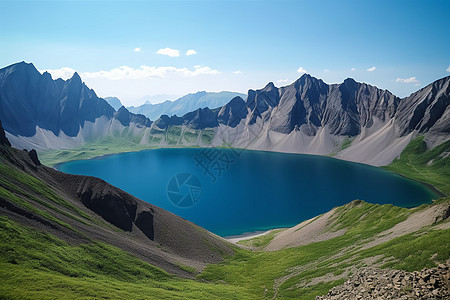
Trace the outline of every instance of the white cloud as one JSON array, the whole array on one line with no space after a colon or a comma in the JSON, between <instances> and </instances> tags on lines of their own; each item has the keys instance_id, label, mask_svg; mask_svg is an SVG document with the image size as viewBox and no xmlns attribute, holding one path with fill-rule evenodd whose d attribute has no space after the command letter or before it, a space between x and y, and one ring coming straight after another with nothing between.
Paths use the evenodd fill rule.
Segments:
<instances>
[{"instance_id":1,"label":"white cloud","mask_svg":"<svg viewBox=\"0 0 450 300\"><path fill-rule=\"evenodd\" d=\"M131 79L156 78L166 78L175 76L180 77L192 77L200 75L214 75L220 72L207 66L197 65L192 69L185 68L167 67L162 67L146 66L144 65L139 68L135 69L128 66L121 66L107 71L89 72L85 72L80 75L84 78L104 78L112 80Z\"/></svg>"},{"instance_id":2,"label":"white cloud","mask_svg":"<svg viewBox=\"0 0 450 300\"><path fill-rule=\"evenodd\" d=\"M190 49L186 51L186 56L194 55L197 54L197 51L193 50L194 49Z\"/></svg>"},{"instance_id":3,"label":"white cloud","mask_svg":"<svg viewBox=\"0 0 450 300\"><path fill-rule=\"evenodd\" d=\"M132 51L137 52L141 52L142 50L142 48L137 48L139 47L133 49L135 50Z\"/></svg>"},{"instance_id":4,"label":"white cloud","mask_svg":"<svg viewBox=\"0 0 450 300\"><path fill-rule=\"evenodd\" d=\"M396 82L405 83L419 83L419 81L415 78L417 77L411 77L407 78L404 79L402 78L398 78L397 77Z\"/></svg>"},{"instance_id":5,"label":"white cloud","mask_svg":"<svg viewBox=\"0 0 450 300\"><path fill-rule=\"evenodd\" d=\"M157 54L166 55L172 57L179 57L180 55L180 51L176 49L166 48L162 48L164 49L160 49L156 52Z\"/></svg>"},{"instance_id":6,"label":"white cloud","mask_svg":"<svg viewBox=\"0 0 450 300\"><path fill-rule=\"evenodd\" d=\"M356 68L351 68L351 71L356 71Z\"/></svg>"},{"instance_id":7,"label":"white cloud","mask_svg":"<svg viewBox=\"0 0 450 300\"><path fill-rule=\"evenodd\" d=\"M71 68L67 67L63 67L59 69L54 69L42 70L41 73L47 72L51 74L53 79L61 78L65 80L70 79L73 75L75 72L75 70Z\"/></svg>"},{"instance_id":8,"label":"white cloud","mask_svg":"<svg viewBox=\"0 0 450 300\"><path fill-rule=\"evenodd\" d=\"M324 69L324 72L330 72L330 70L326 69Z\"/></svg>"},{"instance_id":9,"label":"white cloud","mask_svg":"<svg viewBox=\"0 0 450 300\"><path fill-rule=\"evenodd\" d=\"M377 68L374 66L372 67L367 69L368 72L371 72L375 70Z\"/></svg>"},{"instance_id":10,"label":"white cloud","mask_svg":"<svg viewBox=\"0 0 450 300\"><path fill-rule=\"evenodd\" d=\"M307 69L306 71L303 67L299 67L297 70L298 73L302 74L307 73Z\"/></svg>"},{"instance_id":11,"label":"white cloud","mask_svg":"<svg viewBox=\"0 0 450 300\"><path fill-rule=\"evenodd\" d=\"M234 74L242 74L242 71L238 70L231 72Z\"/></svg>"},{"instance_id":12,"label":"white cloud","mask_svg":"<svg viewBox=\"0 0 450 300\"><path fill-rule=\"evenodd\" d=\"M285 84L289 82L289 79L280 79L276 81L278 82L276 83L281 84Z\"/></svg>"},{"instance_id":13,"label":"white cloud","mask_svg":"<svg viewBox=\"0 0 450 300\"><path fill-rule=\"evenodd\" d=\"M445 70L448 72L450 72L450 64L449 67Z\"/></svg>"}]
</instances>

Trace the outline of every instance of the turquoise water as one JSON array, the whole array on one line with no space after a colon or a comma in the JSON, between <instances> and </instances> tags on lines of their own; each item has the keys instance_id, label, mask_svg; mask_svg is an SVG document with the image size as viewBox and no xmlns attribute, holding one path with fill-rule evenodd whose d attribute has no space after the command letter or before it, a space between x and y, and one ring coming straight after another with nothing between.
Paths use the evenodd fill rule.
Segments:
<instances>
[{"instance_id":1,"label":"turquoise water","mask_svg":"<svg viewBox=\"0 0 450 300\"><path fill-rule=\"evenodd\" d=\"M59 166L59 170L69 173L99 177L141 199L172 212L205 228L221 236L225 236L294 225L356 199L361 199L371 203L384 204L388 203L404 207L411 207L430 202L438 196L423 185L382 169L321 156L224 149L190 149L160 149L118 154L98 159L68 162Z\"/></svg>"}]
</instances>

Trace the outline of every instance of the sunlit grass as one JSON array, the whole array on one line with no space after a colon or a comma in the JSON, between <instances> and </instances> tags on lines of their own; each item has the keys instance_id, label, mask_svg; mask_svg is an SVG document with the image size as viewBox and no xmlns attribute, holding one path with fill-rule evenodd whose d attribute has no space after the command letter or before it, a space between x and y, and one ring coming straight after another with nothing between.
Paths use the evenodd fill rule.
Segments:
<instances>
[{"instance_id":1,"label":"sunlit grass","mask_svg":"<svg viewBox=\"0 0 450 300\"><path fill-rule=\"evenodd\" d=\"M392 163L384 168L401 174L407 177L431 184L444 194L450 197L450 140L428 151L423 136L412 140L401 154L399 158L395 159Z\"/></svg>"}]
</instances>

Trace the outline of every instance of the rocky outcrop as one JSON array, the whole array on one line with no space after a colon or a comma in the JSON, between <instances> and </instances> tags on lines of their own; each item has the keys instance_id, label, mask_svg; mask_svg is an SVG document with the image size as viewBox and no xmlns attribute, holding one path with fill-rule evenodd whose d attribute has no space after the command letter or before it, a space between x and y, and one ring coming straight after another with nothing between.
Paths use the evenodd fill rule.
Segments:
<instances>
[{"instance_id":1,"label":"rocky outcrop","mask_svg":"<svg viewBox=\"0 0 450 300\"><path fill-rule=\"evenodd\" d=\"M5 131L4 131L1 120L0 121L0 145L12 146L11 145L9 141L6 137Z\"/></svg>"},{"instance_id":2,"label":"rocky outcrop","mask_svg":"<svg viewBox=\"0 0 450 300\"><path fill-rule=\"evenodd\" d=\"M200 108L195 111L188 113L183 116L183 124L193 129L199 129L210 128L218 126L217 117L218 109L212 110L208 108Z\"/></svg>"},{"instance_id":3,"label":"rocky outcrop","mask_svg":"<svg viewBox=\"0 0 450 300\"><path fill-rule=\"evenodd\" d=\"M223 106L218 113L217 120L219 124L223 124L234 128L238 125L240 121L246 117L248 113L248 110L245 104L245 102L241 97L237 96L237 97L233 98L230 102Z\"/></svg>"},{"instance_id":4,"label":"rocky outcrop","mask_svg":"<svg viewBox=\"0 0 450 300\"><path fill-rule=\"evenodd\" d=\"M360 269L345 283L330 290L327 295L315 297L317 300L348 299L437 299L450 299L450 272L448 264L439 264L437 268L425 269L421 271L409 272L399 270L368 268Z\"/></svg>"},{"instance_id":5,"label":"rocky outcrop","mask_svg":"<svg viewBox=\"0 0 450 300\"><path fill-rule=\"evenodd\" d=\"M182 117L172 116L170 117L166 115L162 115L159 119L155 121L155 125L159 128L162 129L166 129L170 126L178 126L183 124L183 119Z\"/></svg>"},{"instance_id":6,"label":"rocky outcrop","mask_svg":"<svg viewBox=\"0 0 450 300\"><path fill-rule=\"evenodd\" d=\"M218 126L218 122L217 117L218 113L218 109L212 110L208 108L200 108L192 112L188 113L181 117L175 115L170 117L166 115L162 115L159 119L155 121L155 125L162 129L166 129L170 126L176 126L183 125L193 129L198 129L213 128Z\"/></svg>"},{"instance_id":7,"label":"rocky outcrop","mask_svg":"<svg viewBox=\"0 0 450 300\"><path fill-rule=\"evenodd\" d=\"M395 122L399 128L400 135L404 135L412 131L416 131L420 133L427 133L427 140L433 143L443 141L449 137L450 133L450 77L446 77L432 83L406 98L402 100L401 104L398 109Z\"/></svg>"},{"instance_id":8,"label":"rocky outcrop","mask_svg":"<svg viewBox=\"0 0 450 300\"><path fill-rule=\"evenodd\" d=\"M126 127L130 126L130 123L134 123L139 127L150 127L152 123L148 118L141 114L135 114L131 113L123 106L119 108L119 110L114 114L114 118L118 120L122 125Z\"/></svg>"}]
</instances>

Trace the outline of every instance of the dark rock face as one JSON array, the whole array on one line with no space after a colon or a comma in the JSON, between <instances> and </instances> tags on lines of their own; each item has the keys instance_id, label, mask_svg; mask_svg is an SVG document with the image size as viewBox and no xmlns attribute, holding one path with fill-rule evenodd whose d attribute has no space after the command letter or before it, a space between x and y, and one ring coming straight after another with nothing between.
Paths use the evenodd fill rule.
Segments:
<instances>
[{"instance_id":1,"label":"dark rock face","mask_svg":"<svg viewBox=\"0 0 450 300\"><path fill-rule=\"evenodd\" d=\"M121 229L127 231L131 231L136 214L137 204L128 197L119 194L119 192L112 189L103 181L93 178L87 177L78 187L77 194L80 198L83 204L90 209L101 216L107 221Z\"/></svg>"},{"instance_id":2,"label":"dark rock face","mask_svg":"<svg viewBox=\"0 0 450 300\"><path fill-rule=\"evenodd\" d=\"M32 162L37 166L41 165L40 161L39 161L37 153L35 149L33 149L29 151L28 154Z\"/></svg>"},{"instance_id":3,"label":"dark rock face","mask_svg":"<svg viewBox=\"0 0 450 300\"><path fill-rule=\"evenodd\" d=\"M143 211L138 214L138 215L135 222L136 226L151 240L154 240L154 220L153 222L154 217L151 211Z\"/></svg>"},{"instance_id":4,"label":"dark rock face","mask_svg":"<svg viewBox=\"0 0 450 300\"><path fill-rule=\"evenodd\" d=\"M263 113L269 109L277 106L279 102L280 96L277 89L271 81L262 90L253 91L255 90L249 90L246 102L246 106L250 109L249 122L250 125L256 122L256 118L261 118Z\"/></svg>"},{"instance_id":5,"label":"dark rock face","mask_svg":"<svg viewBox=\"0 0 450 300\"><path fill-rule=\"evenodd\" d=\"M9 141L6 137L5 132L3 128L1 120L0 121L0 145L12 146L11 145Z\"/></svg>"},{"instance_id":6,"label":"dark rock face","mask_svg":"<svg viewBox=\"0 0 450 300\"><path fill-rule=\"evenodd\" d=\"M183 123L183 119L182 117L172 116L170 117L166 115L162 115L156 122L155 120L155 125L156 125L161 129L165 129L169 127L170 126L175 126L182 125Z\"/></svg>"},{"instance_id":7,"label":"dark rock face","mask_svg":"<svg viewBox=\"0 0 450 300\"><path fill-rule=\"evenodd\" d=\"M408 97L403 99L398 109L396 120L402 134L406 134L414 130L418 130L420 133L429 131L450 134L450 76L436 81Z\"/></svg>"},{"instance_id":8,"label":"dark rock face","mask_svg":"<svg viewBox=\"0 0 450 300\"><path fill-rule=\"evenodd\" d=\"M124 126L129 126L131 122L136 123L138 126L143 127L141 126L150 127L152 123L148 118L147 119L144 115L131 113L123 106L119 108L119 110L114 114L114 118L115 118L120 121L120 123Z\"/></svg>"},{"instance_id":9,"label":"dark rock face","mask_svg":"<svg viewBox=\"0 0 450 300\"><path fill-rule=\"evenodd\" d=\"M22 62L0 69L0 118L3 122L4 129L13 135L32 136L36 133L36 126L51 131L56 135L62 132L71 137L76 137L86 121L94 122L96 118L103 116L109 119L113 118L115 111L105 100L98 97L93 90L88 88L76 72L71 79L65 81L61 79L53 80L48 72L41 75L33 65ZM125 123L129 121L135 122L143 126L150 126L150 121L145 117L132 114L128 112L130 116L120 115Z\"/></svg>"},{"instance_id":10,"label":"dark rock face","mask_svg":"<svg viewBox=\"0 0 450 300\"><path fill-rule=\"evenodd\" d=\"M237 96L224 106L220 110L218 114L217 120L219 124L223 124L232 127L236 127L242 119L246 118L248 111L244 101L241 97Z\"/></svg>"},{"instance_id":11,"label":"dark rock face","mask_svg":"<svg viewBox=\"0 0 450 300\"><path fill-rule=\"evenodd\" d=\"M217 116L219 109L212 110L208 108L200 108L181 117L174 116L170 117L166 115L162 115L155 123L159 128L164 129L168 128L170 126L186 125L188 127L194 129L201 129L210 128L218 126Z\"/></svg>"},{"instance_id":12,"label":"dark rock face","mask_svg":"<svg viewBox=\"0 0 450 300\"><path fill-rule=\"evenodd\" d=\"M208 108L200 108L183 116L183 124L191 128L196 129L201 129L214 127L218 126L217 117L218 110L217 109L213 111Z\"/></svg>"},{"instance_id":13,"label":"dark rock face","mask_svg":"<svg viewBox=\"0 0 450 300\"><path fill-rule=\"evenodd\" d=\"M321 126L327 99L329 88L323 81L314 78L308 75L303 75L294 83L286 87L280 89L280 102L277 108L277 112L272 114L272 118L271 129L278 132L285 133L289 133L296 127L311 127L312 134L316 134L314 128Z\"/></svg>"}]
</instances>

